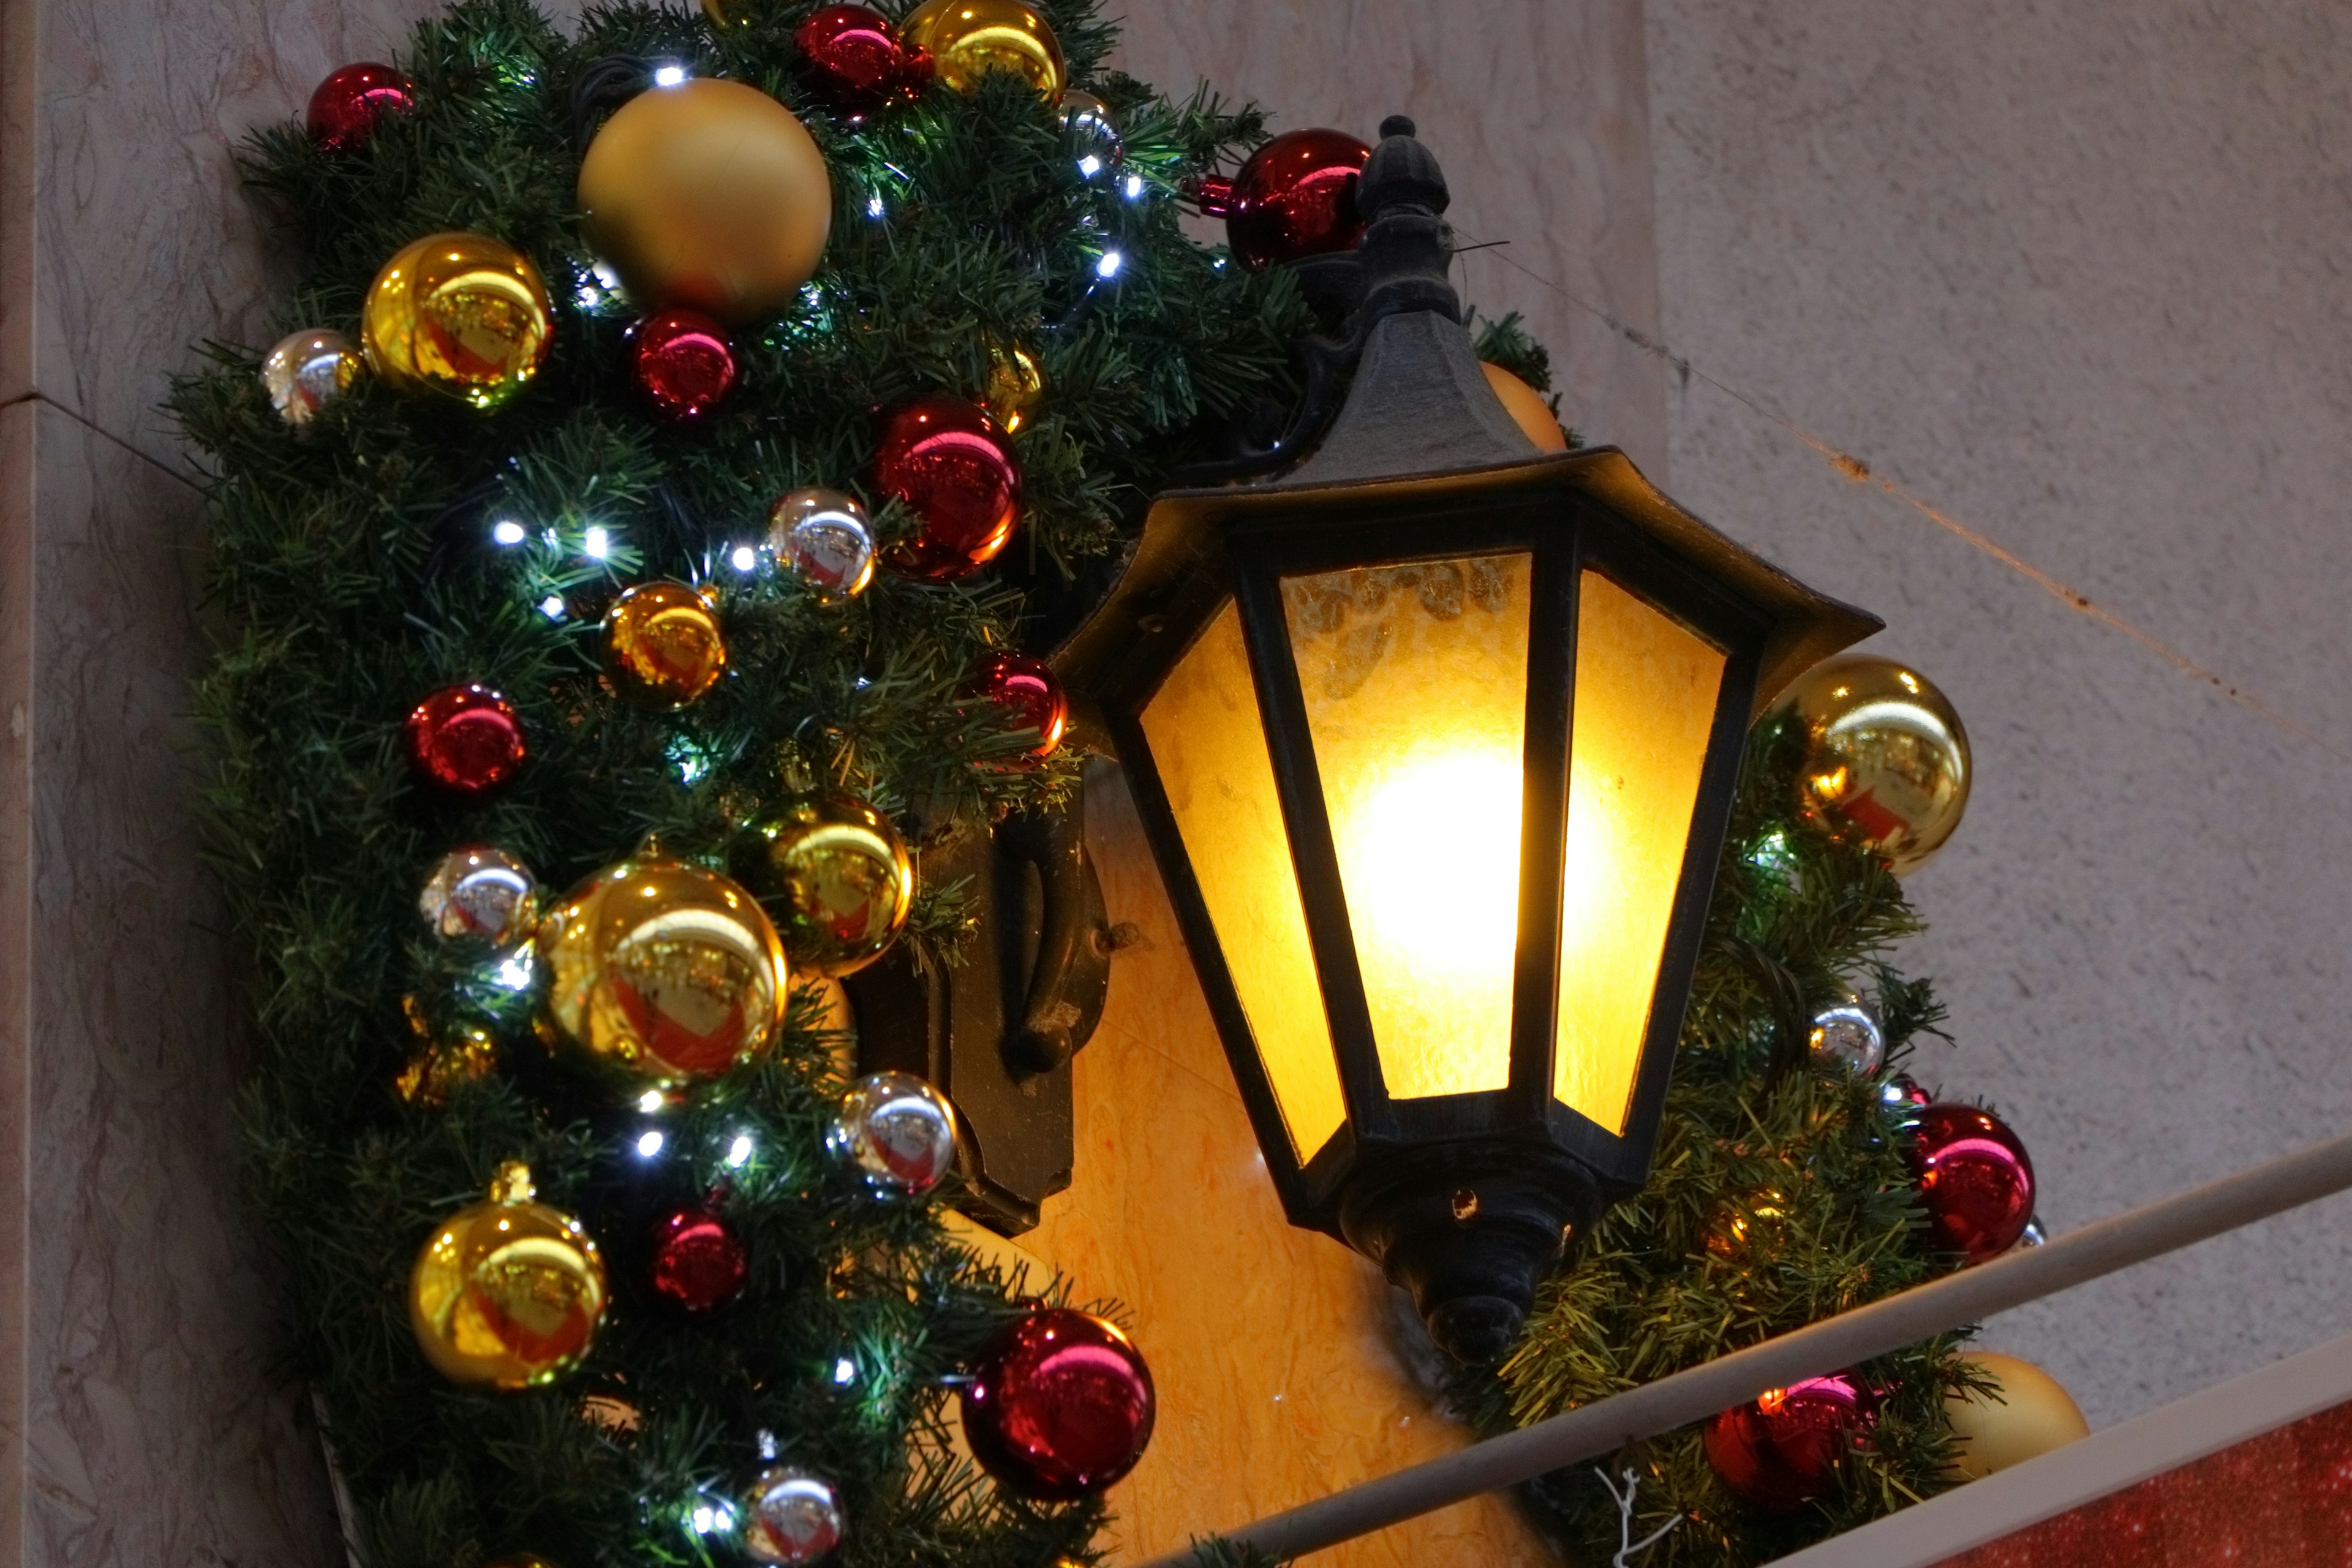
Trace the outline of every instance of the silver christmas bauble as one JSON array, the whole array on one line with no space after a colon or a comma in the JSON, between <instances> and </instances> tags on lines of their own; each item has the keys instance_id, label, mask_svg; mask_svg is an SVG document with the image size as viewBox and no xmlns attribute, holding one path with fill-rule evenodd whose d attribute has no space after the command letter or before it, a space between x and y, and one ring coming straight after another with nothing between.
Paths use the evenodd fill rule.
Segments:
<instances>
[{"instance_id":1,"label":"silver christmas bauble","mask_svg":"<svg viewBox=\"0 0 2352 1568\"><path fill-rule=\"evenodd\" d=\"M2036 1247L2045 1245L2048 1238L2046 1230L2037 1213L2031 1217L2016 1244L2019 1247Z\"/></svg>"},{"instance_id":2,"label":"silver christmas bauble","mask_svg":"<svg viewBox=\"0 0 2352 1568\"><path fill-rule=\"evenodd\" d=\"M530 935L538 912L537 885L531 871L515 858L496 847L475 846L454 850L440 860L419 896L419 909L429 927L443 940L474 937L499 949L518 945Z\"/></svg>"},{"instance_id":3,"label":"silver christmas bauble","mask_svg":"<svg viewBox=\"0 0 2352 1568\"><path fill-rule=\"evenodd\" d=\"M1883 1030L1872 1014L1855 998L1816 1014L1811 1037L1811 1051L1816 1061L1837 1066L1861 1078L1876 1073L1885 1061L1885 1045Z\"/></svg>"},{"instance_id":4,"label":"silver christmas bauble","mask_svg":"<svg viewBox=\"0 0 2352 1568\"><path fill-rule=\"evenodd\" d=\"M921 1195L934 1188L954 1164L958 1140L954 1114L947 1100L930 1085L910 1075L887 1071L860 1080L846 1098L828 1138L834 1154L856 1165L874 1186L911 1195Z\"/></svg>"},{"instance_id":5,"label":"silver christmas bauble","mask_svg":"<svg viewBox=\"0 0 2352 1568\"><path fill-rule=\"evenodd\" d=\"M1123 154L1123 138L1106 102L1094 93L1076 88L1064 90L1059 102L1061 119L1079 155L1081 171L1089 176L1119 160Z\"/></svg>"},{"instance_id":6,"label":"silver christmas bauble","mask_svg":"<svg viewBox=\"0 0 2352 1568\"><path fill-rule=\"evenodd\" d=\"M835 603L858 595L869 584L875 570L876 550L865 510L854 497L835 490L810 488L789 492L772 508L767 542L770 553L814 589L820 599Z\"/></svg>"},{"instance_id":7,"label":"silver christmas bauble","mask_svg":"<svg viewBox=\"0 0 2352 1568\"><path fill-rule=\"evenodd\" d=\"M743 1547L750 1557L761 1563L795 1565L815 1563L834 1551L843 1539L846 1521L836 1490L829 1482L798 1468L780 1465L768 1468L752 1484L745 1499L741 1528Z\"/></svg>"},{"instance_id":8,"label":"silver christmas bauble","mask_svg":"<svg viewBox=\"0 0 2352 1568\"><path fill-rule=\"evenodd\" d=\"M355 346L341 333L326 329L303 329L280 339L263 361L260 378L276 411L287 425L303 426L327 404L341 395L362 371L362 360Z\"/></svg>"}]
</instances>

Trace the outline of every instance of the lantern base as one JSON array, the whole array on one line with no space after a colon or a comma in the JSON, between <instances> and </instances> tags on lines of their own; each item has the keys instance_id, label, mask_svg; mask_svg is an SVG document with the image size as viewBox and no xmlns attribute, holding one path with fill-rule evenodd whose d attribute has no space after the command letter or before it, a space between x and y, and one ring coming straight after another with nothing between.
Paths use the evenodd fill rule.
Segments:
<instances>
[{"instance_id":1,"label":"lantern base","mask_svg":"<svg viewBox=\"0 0 2352 1568\"><path fill-rule=\"evenodd\" d=\"M1520 1143L1490 1142L1443 1144L1418 1149L1380 1161L1349 1180L1338 1197L1340 1232L1352 1247L1381 1265L1390 1282L1408 1291L1432 1339L1453 1358L1468 1365L1490 1364L1507 1351L1532 1307L1536 1285L1563 1257L1570 1239L1591 1227L1604 1205L1598 1182L1580 1163L1554 1150Z\"/></svg>"}]
</instances>

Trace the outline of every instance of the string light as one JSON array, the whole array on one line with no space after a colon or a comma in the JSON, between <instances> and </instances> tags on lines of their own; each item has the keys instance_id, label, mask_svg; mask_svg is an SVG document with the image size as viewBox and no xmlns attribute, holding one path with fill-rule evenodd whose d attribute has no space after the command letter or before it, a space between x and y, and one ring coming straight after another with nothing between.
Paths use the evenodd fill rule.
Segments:
<instances>
[{"instance_id":1,"label":"string light","mask_svg":"<svg viewBox=\"0 0 2352 1568\"><path fill-rule=\"evenodd\" d=\"M551 594L541 601L538 607L545 617L553 621L561 621L565 617L567 607L565 602L560 595Z\"/></svg>"},{"instance_id":2,"label":"string light","mask_svg":"<svg viewBox=\"0 0 2352 1568\"><path fill-rule=\"evenodd\" d=\"M750 1134L739 1134L733 1141L724 1162L731 1168L739 1168L748 1163L755 1148Z\"/></svg>"},{"instance_id":3,"label":"string light","mask_svg":"<svg viewBox=\"0 0 2352 1568\"><path fill-rule=\"evenodd\" d=\"M492 975L493 982L509 991L519 992L527 990L531 986L533 979L532 955L527 947L507 957L498 966Z\"/></svg>"},{"instance_id":4,"label":"string light","mask_svg":"<svg viewBox=\"0 0 2352 1568\"><path fill-rule=\"evenodd\" d=\"M1090 179L1100 171L1103 166L1101 159L1094 154L1088 154L1077 160L1077 167L1083 178Z\"/></svg>"},{"instance_id":5,"label":"string light","mask_svg":"<svg viewBox=\"0 0 2352 1568\"><path fill-rule=\"evenodd\" d=\"M494 542L502 547L511 547L522 543L527 536L527 531L520 523L511 520L501 520L493 524L491 534Z\"/></svg>"},{"instance_id":6,"label":"string light","mask_svg":"<svg viewBox=\"0 0 2352 1568\"><path fill-rule=\"evenodd\" d=\"M1137 174L1130 174L1126 181L1124 191L1126 196L1129 201L1138 199L1144 194L1145 183L1141 176Z\"/></svg>"},{"instance_id":7,"label":"string light","mask_svg":"<svg viewBox=\"0 0 2352 1568\"><path fill-rule=\"evenodd\" d=\"M754 570L758 559L756 551L749 545L738 545L732 552L730 558L732 565L739 572L749 573Z\"/></svg>"},{"instance_id":8,"label":"string light","mask_svg":"<svg viewBox=\"0 0 2352 1568\"><path fill-rule=\"evenodd\" d=\"M1123 263L1123 256L1119 251L1112 250L1104 253L1096 265L1097 275L1101 279L1108 279L1114 278L1119 271Z\"/></svg>"},{"instance_id":9,"label":"string light","mask_svg":"<svg viewBox=\"0 0 2352 1568\"><path fill-rule=\"evenodd\" d=\"M672 88L682 84L688 79L688 72L683 66L670 64L658 67L654 74L655 84L661 88Z\"/></svg>"},{"instance_id":10,"label":"string light","mask_svg":"<svg viewBox=\"0 0 2352 1568\"><path fill-rule=\"evenodd\" d=\"M886 214L886 206L883 196L877 193L870 196L866 209L870 217L877 219L884 217Z\"/></svg>"},{"instance_id":11,"label":"string light","mask_svg":"<svg viewBox=\"0 0 2352 1568\"><path fill-rule=\"evenodd\" d=\"M659 1154L666 1142L665 1135L658 1131L648 1131L640 1136L636 1142L636 1152L640 1157L650 1159Z\"/></svg>"},{"instance_id":12,"label":"string light","mask_svg":"<svg viewBox=\"0 0 2352 1568\"><path fill-rule=\"evenodd\" d=\"M661 1110L665 1101L660 1091L656 1089L647 1089L641 1095L637 1103L637 1108L642 1113L652 1114Z\"/></svg>"},{"instance_id":13,"label":"string light","mask_svg":"<svg viewBox=\"0 0 2352 1568\"><path fill-rule=\"evenodd\" d=\"M850 1359L844 1357L836 1360L834 1369L833 1380L836 1386L847 1386L856 1381L857 1368Z\"/></svg>"},{"instance_id":14,"label":"string light","mask_svg":"<svg viewBox=\"0 0 2352 1568\"><path fill-rule=\"evenodd\" d=\"M606 529L601 526L592 526L586 531L583 543L584 552L592 558L602 560L606 558L610 550L610 536Z\"/></svg>"}]
</instances>

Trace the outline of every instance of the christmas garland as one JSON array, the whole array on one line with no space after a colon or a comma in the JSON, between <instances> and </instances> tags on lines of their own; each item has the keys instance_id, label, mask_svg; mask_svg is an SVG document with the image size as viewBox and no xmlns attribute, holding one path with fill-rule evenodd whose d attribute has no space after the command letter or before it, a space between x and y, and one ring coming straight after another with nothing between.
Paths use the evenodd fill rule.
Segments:
<instances>
[{"instance_id":1,"label":"christmas garland","mask_svg":"<svg viewBox=\"0 0 2352 1568\"><path fill-rule=\"evenodd\" d=\"M211 583L225 629L197 695L217 758L206 797L214 848L248 952L260 1064L239 1105L258 1210L281 1255L292 1363L316 1393L365 1568L761 1561L1037 1565L1091 1561L1102 1496L1150 1436L1149 1373L1118 1327L981 1265L944 1228L952 1117L919 1080L858 1078L844 1058L833 979L898 942L950 963L968 921L962 889L924 879L924 858L1076 788L1045 649L1091 605L1160 488L1278 426L1297 395L1292 350L1320 321L1282 260L1352 243L1346 184L1362 144L1319 131L1277 178L1256 111L1166 98L1104 66L1114 34L1087 0L937 0L914 9L709 0L700 16L632 3L593 7L568 39L520 0L465 0L421 26L396 63L347 68L321 85L305 122L257 135L244 166L304 261L274 350L217 345L174 409L213 465ZM1789 719L1759 732L1650 1190L1615 1212L1549 1292L1514 1359L1459 1392L1490 1426L1537 1418L1912 1282L1948 1265L1916 1200L1922 1113L1890 1075L1937 1005L1878 961L1914 924L1882 857L1804 805L1794 784L1819 734ZM1846 1378L1793 1480L1741 1479L1738 1438L1687 1433L1635 1455L1636 1497L1570 1476L1536 1489L1580 1542L1613 1548L1629 1521L1682 1521L1651 1547L1654 1562L1752 1562L1936 1488L1950 1458L1943 1400L1969 1376L1941 1341ZM1552 436L1543 352L1507 317L1479 341L1517 416ZM1054 1348L1076 1340L1109 1372L1083 1395L1120 1418L1057 1436ZM1192 242L1181 213L1229 214L1231 250ZM1790 1052L1791 1013L1829 1020L1822 1058Z\"/></svg>"}]
</instances>

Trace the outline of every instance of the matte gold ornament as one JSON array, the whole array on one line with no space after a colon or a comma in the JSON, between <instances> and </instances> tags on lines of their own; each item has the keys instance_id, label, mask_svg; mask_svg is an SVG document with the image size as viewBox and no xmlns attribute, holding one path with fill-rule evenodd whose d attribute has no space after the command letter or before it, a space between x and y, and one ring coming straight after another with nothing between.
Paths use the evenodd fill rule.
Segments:
<instances>
[{"instance_id":1,"label":"matte gold ornament","mask_svg":"<svg viewBox=\"0 0 2352 1568\"><path fill-rule=\"evenodd\" d=\"M275 410L285 424L299 427L308 423L318 412L346 391L363 368L360 353L341 333L324 329L304 329L280 339L262 363L260 378Z\"/></svg>"},{"instance_id":2,"label":"matte gold ornament","mask_svg":"<svg viewBox=\"0 0 2352 1568\"><path fill-rule=\"evenodd\" d=\"M1804 810L1831 832L1883 856L1897 874L1906 874L1926 862L1956 829L1965 811L1973 775L1969 740L1958 714L1937 688L1907 665L1869 655L1849 655L1824 662L1806 673L1777 707L1801 728L1807 751L1798 782Z\"/></svg>"},{"instance_id":3,"label":"matte gold ornament","mask_svg":"<svg viewBox=\"0 0 2352 1568\"><path fill-rule=\"evenodd\" d=\"M1018 432L1028 413L1044 395L1045 380L1041 366L1032 353L1015 344L991 343L991 371L985 399L989 411L1007 436Z\"/></svg>"},{"instance_id":4,"label":"matte gold ornament","mask_svg":"<svg viewBox=\"0 0 2352 1568\"><path fill-rule=\"evenodd\" d=\"M457 1212L425 1242L412 1270L408 1294L412 1329L422 1352L441 1374L460 1384L515 1390L552 1382L577 1366L591 1348L606 1307L606 1280L596 1246L578 1220L536 1201L530 1170L520 1162L502 1164L485 1201Z\"/></svg>"},{"instance_id":5,"label":"matte gold ornament","mask_svg":"<svg viewBox=\"0 0 2352 1568\"><path fill-rule=\"evenodd\" d=\"M618 271L635 306L642 311L685 306L732 326L747 325L779 311L814 272L824 250L833 208L832 186L823 157L803 124L779 102L745 83L698 78L642 92L612 115L592 141L576 189L589 246Z\"/></svg>"},{"instance_id":6,"label":"matte gold ornament","mask_svg":"<svg viewBox=\"0 0 2352 1568\"><path fill-rule=\"evenodd\" d=\"M2061 1384L2039 1367L2013 1356L1972 1350L1960 1357L1998 1384L1999 1397L1973 1393L1948 1394L1944 1402L1957 1444L1953 1470L1965 1479L1977 1479L2047 1453L2088 1435L2089 1427L2078 1406Z\"/></svg>"},{"instance_id":7,"label":"matte gold ornament","mask_svg":"<svg viewBox=\"0 0 2352 1568\"><path fill-rule=\"evenodd\" d=\"M653 706L683 707L701 697L723 674L728 660L725 641L716 612L704 595L684 584L662 581L633 587L617 598L605 617L606 668L615 687L632 700Z\"/></svg>"},{"instance_id":8,"label":"matte gold ornament","mask_svg":"<svg viewBox=\"0 0 2352 1568\"><path fill-rule=\"evenodd\" d=\"M363 346L368 363L395 389L438 393L489 410L509 399L532 378L547 353L554 324L547 290L535 265L513 247L486 236L453 231L429 236L404 247L383 268L370 289L363 310Z\"/></svg>"},{"instance_id":9,"label":"matte gold ornament","mask_svg":"<svg viewBox=\"0 0 2352 1568\"><path fill-rule=\"evenodd\" d=\"M1009 71L1022 78L1046 101L1058 106L1066 85L1066 67L1061 47L1041 12L1023 0L929 0L906 17L900 31L908 47L928 56L939 81L954 91L970 92L989 71Z\"/></svg>"},{"instance_id":10,"label":"matte gold ornament","mask_svg":"<svg viewBox=\"0 0 2352 1568\"><path fill-rule=\"evenodd\" d=\"M1568 450L1567 435L1546 398L1525 380L1494 363L1482 362L1481 367L1488 384L1517 426L1538 448L1549 453Z\"/></svg>"},{"instance_id":11,"label":"matte gold ornament","mask_svg":"<svg viewBox=\"0 0 2352 1568\"><path fill-rule=\"evenodd\" d=\"M719 1076L757 1058L781 1024L788 996L789 971L775 929L752 895L724 875L660 858L622 861L586 879L542 919L537 937L537 961L546 975L542 1024L560 1049L635 1095Z\"/></svg>"},{"instance_id":12,"label":"matte gold ornament","mask_svg":"<svg viewBox=\"0 0 2352 1568\"><path fill-rule=\"evenodd\" d=\"M486 1080L496 1073L498 1061L497 1038L486 1026L467 1022L444 1030L436 1030L418 998L412 994L403 999L403 1012L417 1042L415 1051L394 1081L395 1090L404 1104L439 1110L461 1086Z\"/></svg>"},{"instance_id":13,"label":"matte gold ornament","mask_svg":"<svg viewBox=\"0 0 2352 1568\"><path fill-rule=\"evenodd\" d=\"M852 973L876 960L896 942L908 919L914 890L913 865L904 842L887 818L867 803L844 794L811 794L795 799L739 836L730 866L775 915L786 952L795 966L834 977Z\"/></svg>"}]
</instances>

